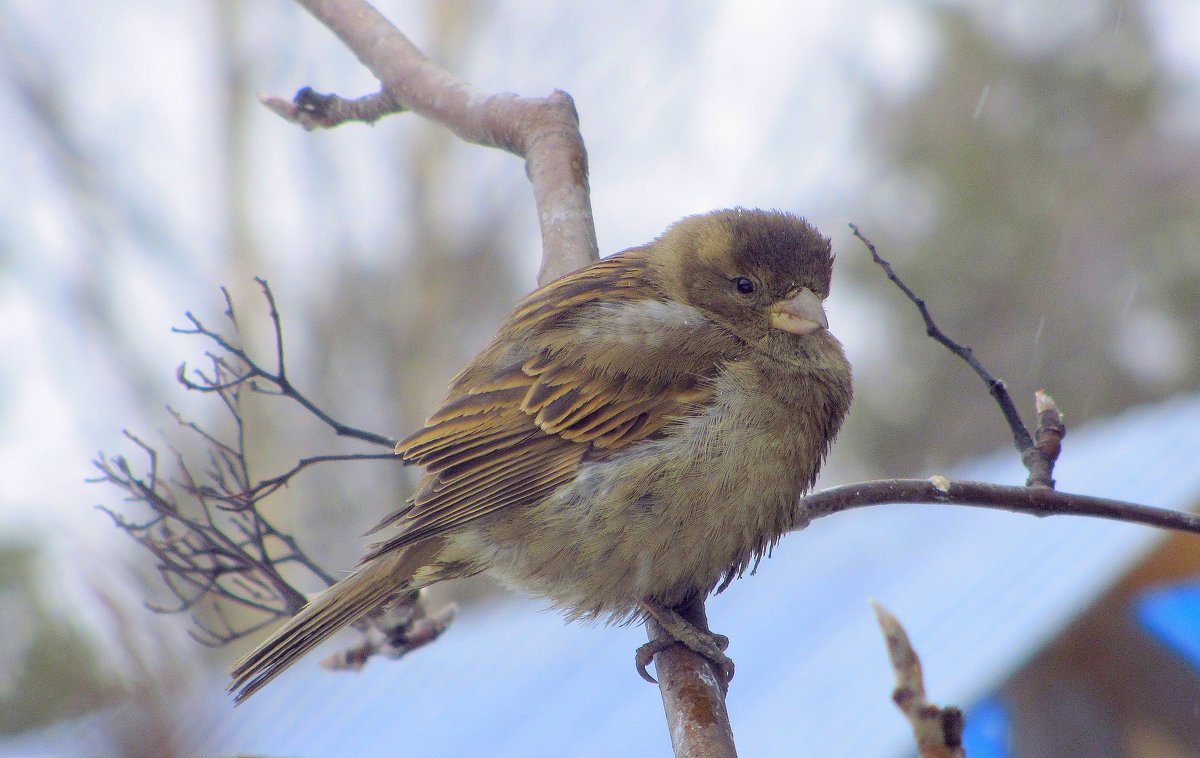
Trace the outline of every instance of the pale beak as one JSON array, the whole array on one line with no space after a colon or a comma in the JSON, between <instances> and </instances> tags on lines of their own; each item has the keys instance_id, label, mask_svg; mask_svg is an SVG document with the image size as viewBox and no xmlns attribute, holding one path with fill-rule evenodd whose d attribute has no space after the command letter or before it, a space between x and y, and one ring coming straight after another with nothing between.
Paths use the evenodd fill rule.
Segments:
<instances>
[{"instance_id":1,"label":"pale beak","mask_svg":"<svg viewBox=\"0 0 1200 758\"><path fill-rule=\"evenodd\" d=\"M828 329L828 322L820 298L810 289L804 288L793 298L776 304L770 309L771 327L799 335L805 335L820 329Z\"/></svg>"}]
</instances>

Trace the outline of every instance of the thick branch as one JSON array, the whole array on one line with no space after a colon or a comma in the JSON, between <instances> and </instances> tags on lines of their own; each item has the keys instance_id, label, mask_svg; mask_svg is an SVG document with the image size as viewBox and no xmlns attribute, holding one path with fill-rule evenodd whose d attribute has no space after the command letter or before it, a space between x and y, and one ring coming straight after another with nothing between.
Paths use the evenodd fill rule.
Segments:
<instances>
[{"instance_id":1,"label":"thick branch","mask_svg":"<svg viewBox=\"0 0 1200 758\"><path fill-rule=\"evenodd\" d=\"M373 120L387 113L409 110L445 125L466 142L504 149L526 160L526 172L532 184L542 233L543 254L538 283L546 284L597 259L598 250L590 204L587 157L573 101L568 94L557 90L545 99L486 93L464 82L428 59L413 43L370 4L361 0L296 0L339 37L382 84L382 92L356 102L322 94L323 118L304 120L298 116L311 116L314 92L307 88L297 95L295 120L310 126L333 126L348 120ZM275 101L268 102L274 111L281 112ZM336 118L339 108L346 118Z\"/></svg>"},{"instance_id":2,"label":"thick branch","mask_svg":"<svg viewBox=\"0 0 1200 758\"><path fill-rule=\"evenodd\" d=\"M731 758L737 756L719 675L710 661L679 643L656 653L655 668L675 755L679 758ZM703 598L675 610L692 624L703 630L708 630ZM648 617L646 624L649 640L654 641L670 638L658 623Z\"/></svg>"}]
</instances>

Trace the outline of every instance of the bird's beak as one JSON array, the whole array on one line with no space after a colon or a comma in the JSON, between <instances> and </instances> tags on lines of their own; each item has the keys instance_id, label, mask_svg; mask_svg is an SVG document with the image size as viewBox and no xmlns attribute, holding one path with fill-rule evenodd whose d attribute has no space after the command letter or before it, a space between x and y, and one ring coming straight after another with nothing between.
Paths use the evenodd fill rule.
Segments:
<instances>
[{"instance_id":1,"label":"bird's beak","mask_svg":"<svg viewBox=\"0 0 1200 758\"><path fill-rule=\"evenodd\" d=\"M810 289L803 287L795 297L776 304L770 308L771 327L799 335L805 335L820 329L828 329L828 321L820 298Z\"/></svg>"}]
</instances>

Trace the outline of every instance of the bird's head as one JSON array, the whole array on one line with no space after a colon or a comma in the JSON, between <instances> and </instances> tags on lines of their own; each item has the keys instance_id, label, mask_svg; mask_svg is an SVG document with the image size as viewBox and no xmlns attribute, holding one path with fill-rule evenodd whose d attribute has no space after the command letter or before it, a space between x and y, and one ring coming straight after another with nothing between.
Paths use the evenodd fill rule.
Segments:
<instances>
[{"instance_id":1,"label":"bird's head","mask_svg":"<svg viewBox=\"0 0 1200 758\"><path fill-rule=\"evenodd\" d=\"M830 241L805 220L781 211L750 210L737 208L684 218L670 227L655 243L654 264L667 296L696 308L750 343L775 342L820 332L829 327L822 303L829 294L833 256Z\"/></svg>"}]
</instances>

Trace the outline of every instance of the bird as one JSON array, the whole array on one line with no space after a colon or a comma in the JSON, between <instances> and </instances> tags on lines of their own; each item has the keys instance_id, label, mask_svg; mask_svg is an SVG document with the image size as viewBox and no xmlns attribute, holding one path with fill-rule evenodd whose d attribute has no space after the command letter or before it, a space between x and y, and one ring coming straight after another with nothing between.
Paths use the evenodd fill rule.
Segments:
<instances>
[{"instance_id":1,"label":"bird","mask_svg":"<svg viewBox=\"0 0 1200 758\"><path fill-rule=\"evenodd\" d=\"M692 625L675 609L720 590L753 566L804 516L799 499L812 487L852 401L852 371L840 342L830 333L823 301L829 296L833 259L831 241L806 220L786 211L733 208L682 218L650 243L611 255L536 290L514 307L491 342L452 380L445 400L419 429L396 445L397 455L425 471L413 495L371 531L387 535L370 548L355 570L317 595L268 639L234 665L229 690L240 703L334 633L400 596L440 581L486 572L563 612L568 619L626 623L653 618L668 632L665 643L643 645L634 656L638 671L649 680L646 666L663 645L680 642L713 661L727 681L734 673L724 637Z\"/></svg>"}]
</instances>

